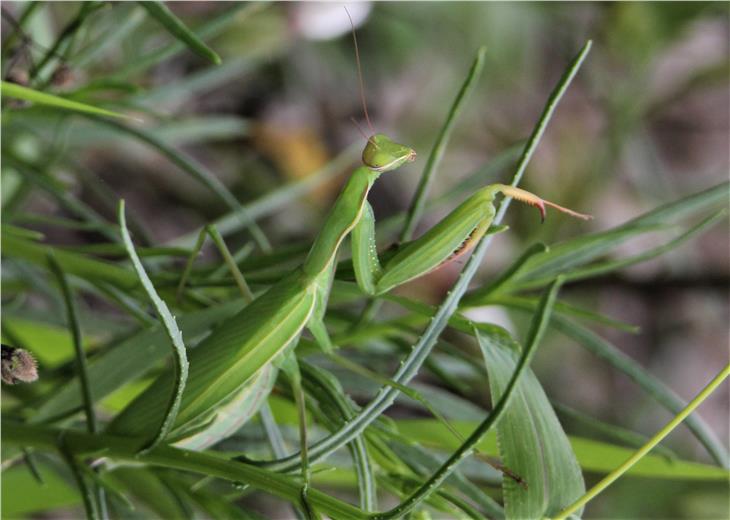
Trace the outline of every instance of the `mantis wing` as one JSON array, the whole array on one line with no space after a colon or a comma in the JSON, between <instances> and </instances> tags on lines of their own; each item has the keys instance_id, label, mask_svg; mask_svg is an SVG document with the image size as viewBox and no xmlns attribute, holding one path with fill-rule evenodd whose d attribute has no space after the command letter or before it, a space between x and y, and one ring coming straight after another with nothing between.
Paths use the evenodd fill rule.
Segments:
<instances>
[{"instance_id":1,"label":"mantis wing","mask_svg":"<svg viewBox=\"0 0 730 520\"><path fill-rule=\"evenodd\" d=\"M263 367L275 359L300 332L311 316L315 301L315 291L308 290L302 279L300 271L296 271L282 280L251 304L217 328L190 353L190 372L179 412L171 436L210 420L218 405L227 401ZM167 370L113 420L108 429L110 433L138 436L150 435L157 428L161 412L170 396L172 385L172 374Z\"/></svg>"}]
</instances>

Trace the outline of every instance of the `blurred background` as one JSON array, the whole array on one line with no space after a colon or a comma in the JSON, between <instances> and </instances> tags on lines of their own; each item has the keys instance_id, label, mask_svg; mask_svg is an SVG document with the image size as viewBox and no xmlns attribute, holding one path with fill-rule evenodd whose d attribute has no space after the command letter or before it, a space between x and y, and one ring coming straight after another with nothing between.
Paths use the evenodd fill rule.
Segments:
<instances>
[{"instance_id":1,"label":"blurred background","mask_svg":"<svg viewBox=\"0 0 730 520\"><path fill-rule=\"evenodd\" d=\"M481 276L494 276L535 240L548 243L615 226L650 209L727 180L730 169L730 23L727 3L348 3L357 31L366 96L374 128L418 150L418 161L382 178L369 198L380 221L407 208L428 153L479 46L488 46L485 71L457 125L435 182L432 197L446 193L487 163L494 165L482 184L509 180L516 147L526 138L564 67L588 39L594 40L591 53L563 102L526 174L524 187L558 203L596 216L589 224L552 214L542 227L534 210L514 204L506 220L512 230L496 236ZM205 39L222 57L223 65L213 66L183 48L162 55L171 39L133 3L106 4L89 15L94 17L68 55L48 71L48 86L57 93L83 93L141 118L156 137L190 155L216 175L244 203L256 201L280 185L317 177L317 187L290 201L280 210L255 214L275 246L310 243L348 170L355 166L364 141L351 117L364 126L350 24L341 3L170 3L170 7L192 27L207 30ZM600 328L596 330L688 400L728 361L730 246L727 218L704 234L668 254L606 278L568 285L564 292L571 301L640 327L638 334ZM215 196L150 147L81 118L37 119L30 110L4 135L3 145L23 157L41 157L62 187L111 222L118 196L126 199L139 244L186 244L202 225L228 213ZM557 334L541 349L534 366L549 395L585 413L651 435L670 418L625 377ZM590 517L711 518L727 510L726 488L683 482L626 479L602 494L589 509ZM3 208L19 208L27 226L43 232L54 244L92 244L105 240L98 232L44 225L40 216L64 216L69 210L42 190L27 191L19 170L2 165ZM3 59L3 77L20 83L78 11L80 4L60 1L35 10L26 21L24 50ZM429 302L441 301L461 266L457 262L404 289ZM726 385L698 410L727 445L729 400ZM666 443L685 458L710 461L702 448L681 426ZM471 314L521 332L524 319L494 308L474 309ZM235 221L223 218L219 224L233 250L250 239ZM26 3L2 2L4 35L28 9ZM619 258L651 246L644 238L624 245L612 255ZM454 204L429 212L419 229L425 230L445 215ZM581 431L566 418L567 431ZM395 238L383 235L383 247Z\"/></svg>"}]
</instances>

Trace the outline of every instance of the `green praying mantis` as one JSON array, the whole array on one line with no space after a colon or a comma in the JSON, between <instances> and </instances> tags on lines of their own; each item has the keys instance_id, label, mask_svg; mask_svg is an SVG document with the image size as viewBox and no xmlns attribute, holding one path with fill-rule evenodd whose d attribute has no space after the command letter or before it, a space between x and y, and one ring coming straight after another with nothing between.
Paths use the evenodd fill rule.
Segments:
<instances>
[{"instance_id":1,"label":"green praying mantis","mask_svg":"<svg viewBox=\"0 0 730 520\"><path fill-rule=\"evenodd\" d=\"M375 246L375 219L367 197L373 185L382 174L394 171L416 158L416 152L380 133L369 138L362 154L363 165L353 171L331 209L303 264L279 281L237 314L220 325L189 354L190 372L180 408L169 440L181 440L214 425L216 409L221 405L235 403L242 390L262 380L269 388L272 383L271 364L280 356L295 346L305 326L324 350L331 350L332 344L323 320L340 249L345 238L352 233L352 258L356 280L363 292L370 295L383 294L406 282L424 275L465 252L487 232L495 213L494 200L499 193L537 207L543 219L547 205L584 220L589 217L542 199L522 189L502 184L492 184L477 191L422 236L401 246L389 260L381 265ZM163 373L156 381L117 416L110 426L110 432L144 436L151 432L169 396L172 380L171 373Z\"/></svg>"},{"instance_id":2,"label":"green praying mantis","mask_svg":"<svg viewBox=\"0 0 730 520\"><path fill-rule=\"evenodd\" d=\"M293 352L305 327L325 353L334 349L324 321L339 252L345 239L351 235L352 261L357 284L366 295L377 296L436 269L468 251L488 232L495 214L494 199L500 194L537 207L543 220L548 206L578 218L591 218L545 200L525 190L502 184L492 184L476 191L442 220L417 239L400 245L392 256L382 263L376 249L374 214L367 195L379 177L415 160L417 152L372 129L365 104L356 40L355 46L364 112L371 131L362 154L362 165L352 172L327 216L302 265L281 279L239 312L219 325L188 354L189 373L178 411L166 441L188 448L201 449L227 437L256 412L271 391L279 366L290 374L292 363L296 363ZM160 410L165 409L175 382L173 372L166 371L124 409L108 427L108 432L148 439L160 428Z\"/></svg>"}]
</instances>

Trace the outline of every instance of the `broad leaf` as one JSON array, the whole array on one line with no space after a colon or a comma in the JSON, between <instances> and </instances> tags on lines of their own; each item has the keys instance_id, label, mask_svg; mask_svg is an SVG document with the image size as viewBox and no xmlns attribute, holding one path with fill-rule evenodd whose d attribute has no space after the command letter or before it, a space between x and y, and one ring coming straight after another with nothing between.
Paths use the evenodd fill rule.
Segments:
<instances>
[{"instance_id":1,"label":"broad leaf","mask_svg":"<svg viewBox=\"0 0 730 520\"><path fill-rule=\"evenodd\" d=\"M506 467L525 481L525 486L506 476L502 481L506 518L539 518L559 512L562 508L578 499L585 491L581 470L567 438L540 384L532 370L528 369L523 378L518 382L514 397L496 427L500 454ZM488 372L493 405L499 401L519 360L518 346L506 332L491 334L476 330Z\"/></svg>"}]
</instances>

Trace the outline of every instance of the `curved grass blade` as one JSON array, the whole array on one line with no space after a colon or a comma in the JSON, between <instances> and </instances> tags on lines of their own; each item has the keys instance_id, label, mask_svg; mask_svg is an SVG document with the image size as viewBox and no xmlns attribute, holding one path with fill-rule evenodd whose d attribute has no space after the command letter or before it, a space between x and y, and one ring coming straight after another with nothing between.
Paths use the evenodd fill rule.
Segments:
<instances>
[{"instance_id":1,"label":"curved grass blade","mask_svg":"<svg viewBox=\"0 0 730 520\"><path fill-rule=\"evenodd\" d=\"M472 64L465 80L451 106L445 122L440 131L429 155L410 206L407 213L405 223L399 238L400 243L412 240L418 222L424 211L426 201L437 169L443 157L455 123L482 72L486 50L486 47L480 47Z\"/></svg>"},{"instance_id":2,"label":"curved grass blade","mask_svg":"<svg viewBox=\"0 0 730 520\"><path fill-rule=\"evenodd\" d=\"M522 376L528 370L529 364L547 328L553 306L562 281L560 277L544 292L540 307L534 315L526 341L524 349L509 380L505 386L500 398L488 416L472 433L468 438L431 477L431 478L405 500L387 512L372 516L375 519L386 519L397 518L406 514L411 511L441 485L448 476L455 470L459 463L472 453L483 437L504 414ZM478 329L474 328L474 333L478 335Z\"/></svg>"},{"instance_id":3,"label":"curved grass blade","mask_svg":"<svg viewBox=\"0 0 730 520\"><path fill-rule=\"evenodd\" d=\"M581 510L584 505L604 490L625 473L635 464L645 456L684 420L730 376L730 363L713 379L694 399L647 443L627 460L593 487L583 496L560 512L554 520L562 520L577 511Z\"/></svg>"},{"instance_id":4,"label":"curved grass blade","mask_svg":"<svg viewBox=\"0 0 730 520\"><path fill-rule=\"evenodd\" d=\"M176 418L180 405L188 374L188 364L186 350L181 333L175 321L166 304L158 296L136 253L126 225L125 216L124 200L120 200L119 209L119 222L123 240L135 270L145 290L161 320L173 348L174 372L174 382L170 399L157 432L144 446L143 452L147 452L159 444L171 430Z\"/></svg>"},{"instance_id":5,"label":"curved grass blade","mask_svg":"<svg viewBox=\"0 0 730 520\"><path fill-rule=\"evenodd\" d=\"M321 368L302 361L300 364L305 384L309 392L315 395L320 402L327 402L331 405L332 411L328 408L322 410L332 422L332 430L335 430L352 417L355 413L354 405L348 399L337 379L332 374ZM364 436L360 435L351 441L348 445L356 472L360 502L360 506L363 511L372 511L377 509L377 489L375 476L366 445Z\"/></svg>"},{"instance_id":6,"label":"curved grass blade","mask_svg":"<svg viewBox=\"0 0 730 520\"><path fill-rule=\"evenodd\" d=\"M90 116L94 120L135 138L149 145L165 156L177 166L204 185L219 197L236 215L248 229L254 239L264 253L270 253L272 249L270 243L264 233L235 197L219 179L200 164L168 145L147 131L121 124L117 122Z\"/></svg>"},{"instance_id":7,"label":"curved grass blade","mask_svg":"<svg viewBox=\"0 0 730 520\"><path fill-rule=\"evenodd\" d=\"M0 81L0 94L4 97L14 98L53 108L100 116L129 119L134 119L129 116L87 104L71 100L5 81Z\"/></svg>"},{"instance_id":8,"label":"curved grass blade","mask_svg":"<svg viewBox=\"0 0 730 520\"><path fill-rule=\"evenodd\" d=\"M103 353L91 360L89 367L89 375L92 392L97 399L103 399L126 383L140 378L169 353L168 338L162 326L155 324L154 328L142 330L105 349ZM243 305L242 300L235 300L227 303L184 315L180 320L179 325L185 337L192 338L200 336L210 330L213 326L240 311ZM59 389L46 396L31 422L51 422L54 416L67 415L75 412L80 406L78 380L72 379Z\"/></svg>"},{"instance_id":9,"label":"curved grass blade","mask_svg":"<svg viewBox=\"0 0 730 520\"><path fill-rule=\"evenodd\" d=\"M146 0L138 3L169 32L176 38L182 42L195 53L217 65L221 63L221 59L218 54L209 47L176 16L162 2Z\"/></svg>"}]
</instances>

